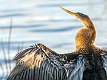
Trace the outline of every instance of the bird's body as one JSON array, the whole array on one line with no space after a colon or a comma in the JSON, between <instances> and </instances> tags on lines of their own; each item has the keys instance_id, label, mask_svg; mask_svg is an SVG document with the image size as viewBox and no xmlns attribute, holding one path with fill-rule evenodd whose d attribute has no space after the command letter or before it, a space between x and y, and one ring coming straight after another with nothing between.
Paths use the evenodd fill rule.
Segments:
<instances>
[{"instance_id":1,"label":"bird's body","mask_svg":"<svg viewBox=\"0 0 107 80\"><path fill-rule=\"evenodd\" d=\"M16 63L17 61L16 66L10 74L7 79L8 80L107 80L107 73L106 68L107 70L106 56L107 52L97 47L96 47L95 43L96 33L95 26L87 15L77 12L73 12L66 9L62 8L64 11L70 14L75 17L82 23L84 27L78 31L78 32L75 39L75 43L76 49L74 52L67 54L58 54L45 46L41 44L38 44L30 48L24 50L15 57Z\"/></svg>"}]
</instances>

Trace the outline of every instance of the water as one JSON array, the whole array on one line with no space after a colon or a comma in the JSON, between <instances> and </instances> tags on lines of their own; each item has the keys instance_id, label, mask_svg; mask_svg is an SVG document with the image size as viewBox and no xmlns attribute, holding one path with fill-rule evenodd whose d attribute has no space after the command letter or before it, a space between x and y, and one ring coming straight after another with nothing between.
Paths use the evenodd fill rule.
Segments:
<instances>
[{"instance_id":1,"label":"water","mask_svg":"<svg viewBox=\"0 0 107 80\"><path fill-rule=\"evenodd\" d=\"M10 70L11 67L11 70L14 66L14 64L12 61L11 66L10 68L9 65L11 61L16 54L23 49L27 48L29 46L33 45L37 43L41 43L45 45L55 51L59 53L64 53L71 52L74 48L75 47L74 42L75 35L79 28L83 27L82 26L77 20L69 15L68 15L62 10L61 10L60 6L62 6L72 10L84 13L90 16L92 20L96 26L97 36L96 40L96 44L100 47L102 47L106 48L107 46L107 37L106 39L107 33L105 32L107 32L106 28L107 22L106 8L106 4L105 0L81 0L83 1L75 0L0 0L0 57L0 80L5 79L8 74L9 74ZM11 35L9 39L9 33L10 27L12 24ZM7 66L6 63L9 63ZM7 41L9 40L10 42Z\"/></svg>"}]
</instances>

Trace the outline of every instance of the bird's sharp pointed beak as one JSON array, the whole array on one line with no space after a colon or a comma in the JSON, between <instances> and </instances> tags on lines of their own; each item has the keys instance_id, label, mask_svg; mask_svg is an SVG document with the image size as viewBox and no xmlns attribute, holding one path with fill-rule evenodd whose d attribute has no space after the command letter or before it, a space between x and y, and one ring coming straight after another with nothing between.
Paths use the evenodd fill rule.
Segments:
<instances>
[{"instance_id":1,"label":"bird's sharp pointed beak","mask_svg":"<svg viewBox=\"0 0 107 80\"><path fill-rule=\"evenodd\" d=\"M69 10L62 7L61 6L62 10L63 10L69 14L75 17L78 17L78 14L75 12Z\"/></svg>"}]
</instances>

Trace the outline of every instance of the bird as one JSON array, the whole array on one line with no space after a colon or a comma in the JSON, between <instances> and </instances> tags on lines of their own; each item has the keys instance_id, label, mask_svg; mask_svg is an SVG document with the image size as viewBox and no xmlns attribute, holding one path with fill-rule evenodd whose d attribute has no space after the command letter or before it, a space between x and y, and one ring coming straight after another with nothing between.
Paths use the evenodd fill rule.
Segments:
<instances>
[{"instance_id":1,"label":"bird","mask_svg":"<svg viewBox=\"0 0 107 80\"><path fill-rule=\"evenodd\" d=\"M23 50L17 54L13 60L16 61L16 65L7 78L7 80L107 80L107 61L106 63L107 57L107 51L103 49L98 48L95 43L96 35L96 31L95 26L91 20L88 15L79 12L75 12L61 7L64 11L74 17L78 20L83 24L83 26L77 33L75 39L75 50L69 53L67 53L61 54L57 53L46 46L40 43Z\"/></svg>"}]
</instances>

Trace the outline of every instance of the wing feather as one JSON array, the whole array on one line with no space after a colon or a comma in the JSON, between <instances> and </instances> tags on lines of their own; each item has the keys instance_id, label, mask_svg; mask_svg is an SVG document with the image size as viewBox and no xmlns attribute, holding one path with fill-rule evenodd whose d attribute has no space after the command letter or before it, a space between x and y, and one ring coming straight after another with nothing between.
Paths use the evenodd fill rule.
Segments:
<instances>
[{"instance_id":1,"label":"wing feather","mask_svg":"<svg viewBox=\"0 0 107 80\"><path fill-rule=\"evenodd\" d=\"M103 66L106 72L107 75L107 51L104 51L102 56L103 62Z\"/></svg>"},{"instance_id":2,"label":"wing feather","mask_svg":"<svg viewBox=\"0 0 107 80\"><path fill-rule=\"evenodd\" d=\"M84 67L85 62L83 56L79 56L78 54L75 54L75 52L67 54L60 54L60 55L43 45L42 44L38 44L34 46L24 50L22 52L18 53L14 59L16 61L16 65L15 67L10 74L7 79L8 80L82 80L83 74L85 68ZM70 66L66 66L66 62L69 65ZM65 61L69 61L67 62Z\"/></svg>"},{"instance_id":3,"label":"wing feather","mask_svg":"<svg viewBox=\"0 0 107 80\"><path fill-rule=\"evenodd\" d=\"M84 60L83 56L78 56L78 58L76 60L69 64L68 69L68 77L67 75L68 79L69 80L82 80L83 76L83 73L85 68L84 63L85 65L85 58Z\"/></svg>"},{"instance_id":4,"label":"wing feather","mask_svg":"<svg viewBox=\"0 0 107 80\"><path fill-rule=\"evenodd\" d=\"M15 61L16 59L16 65L15 67L10 74L7 79L8 80L66 80L66 71L64 67L63 65L62 67L62 65L58 58L60 58L60 56L55 52L51 50L45 46L41 44L38 44L30 48L26 49L19 53L18 53L14 59Z\"/></svg>"}]
</instances>

